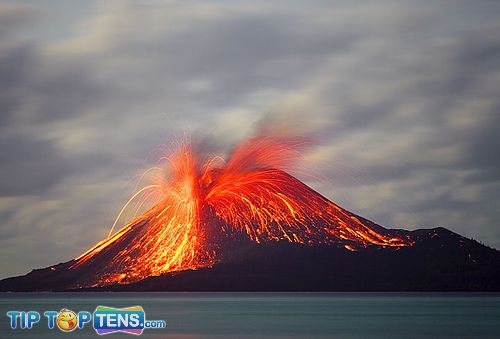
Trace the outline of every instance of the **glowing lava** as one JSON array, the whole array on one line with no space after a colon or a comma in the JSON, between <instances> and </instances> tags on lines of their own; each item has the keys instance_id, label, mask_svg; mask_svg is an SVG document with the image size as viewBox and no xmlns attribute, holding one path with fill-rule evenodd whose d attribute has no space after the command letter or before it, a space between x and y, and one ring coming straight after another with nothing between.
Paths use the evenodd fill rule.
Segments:
<instances>
[{"instance_id":1,"label":"glowing lava","mask_svg":"<svg viewBox=\"0 0 500 339\"><path fill-rule=\"evenodd\" d=\"M117 218L135 200L140 207L144 202L153 202L153 207L114 234L112 228L108 237L77 258L72 268L76 269L85 264L93 267L93 276L81 285L105 285L111 283L128 283L164 273L213 266L219 259L220 240L237 235L246 235L253 242L284 241L300 243L312 246L320 245L339 244L349 250L354 250L371 245L386 246L406 246L412 244L411 238L398 232L389 230L354 215L333 203L284 171L300 158L303 143L301 139L260 137L250 139L238 146L226 162L220 157L204 159L193 151L189 143L181 143L169 157L164 158L170 175L155 175L153 183L137 191L126 204ZM153 168L149 173L160 172L161 168Z\"/></svg>"}]
</instances>

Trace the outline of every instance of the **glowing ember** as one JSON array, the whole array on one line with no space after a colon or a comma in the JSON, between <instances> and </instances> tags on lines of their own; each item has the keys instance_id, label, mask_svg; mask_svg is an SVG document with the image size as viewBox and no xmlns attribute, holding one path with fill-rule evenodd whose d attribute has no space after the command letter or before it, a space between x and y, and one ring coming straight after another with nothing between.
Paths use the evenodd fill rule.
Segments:
<instances>
[{"instance_id":1,"label":"glowing ember","mask_svg":"<svg viewBox=\"0 0 500 339\"><path fill-rule=\"evenodd\" d=\"M227 162L217 156L204 161L192 149L189 143L182 143L173 154L165 159L170 173L167 178L158 174L154 176L154 182L135 193L121 211L107 238L76 259L73 269L85 264L96 265L94 276L86 285L103 285L116 282L126 283L169 272L213 266L219 258L219 242L236 234L244 234L253 242L282 241L301 243L312 246L327 244L342 243L345 248L352 251L369 245L392 246L412 245L411 239L397 232L387 230L366 220L362 220L336 205L284 171L292 166L298 159L304 144L302 140L259 137L250 139L237 147ZM140 207L147 200L154 206L113 235L113 230L120 216L130 203L137 200ZM152 168L148 173L160 172L161 168ZM98 264L104 257L108 262L104 265Z\"/></svg>"}]
</instances>

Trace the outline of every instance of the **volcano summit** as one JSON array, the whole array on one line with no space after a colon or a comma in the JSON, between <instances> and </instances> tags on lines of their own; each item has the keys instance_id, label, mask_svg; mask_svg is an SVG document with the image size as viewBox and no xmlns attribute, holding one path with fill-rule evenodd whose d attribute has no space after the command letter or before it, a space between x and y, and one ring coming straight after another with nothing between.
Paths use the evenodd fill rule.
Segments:
<instances>
[{"instance_id":1,"label":"volcano summit","mask_svg":"<svg viewBox=\"0 0 500 339\"><path fill-rule=\"evenodd\" d=\"M39 290L177 290L261 291L402 290L500 290L500 252L441 228L412 231L387 229L341 208L288 173L298 159L305 144L304 140L292 138L273 138L260 136L248 140L237 147L227 161L220 157L203 158L186 143L180 143L170 155L164 158L168 175L163 174L165 168L155 167L144 173L151 178L151 183L138 190L124 206L107 237L74 260L32 272L28 275L0 280L0 290L16 291ZM141 215L113 234L114 228L124 210L133 204L138 212L146 204L150 206Z\"/></svg>"}]
</instances>

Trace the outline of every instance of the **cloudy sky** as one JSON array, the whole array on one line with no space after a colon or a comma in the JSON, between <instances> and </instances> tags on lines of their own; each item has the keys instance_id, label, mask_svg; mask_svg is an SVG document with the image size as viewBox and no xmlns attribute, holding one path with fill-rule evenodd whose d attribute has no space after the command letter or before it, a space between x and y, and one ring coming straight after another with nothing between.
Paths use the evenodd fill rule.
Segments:
<instances>
[{"instance_id":1,"label":"cloudy sky","mask_svg":"<svg viewBox=\"0 0 500 339\"><path fill-rule=\"evenodd\" d=\"M6 277L71 259L107 234L116 214L134 188L134 176L156 161L159 146L184 134L201 135L229 148L259 125L278 131L286 126L300 126L316 143L311 156L318 160L314 169L330 180L308 182L337 203L388 227L413 229L442 226L500 249L500 82L500 3L495 1L372 1L368 2L298 1L111 1L32 1L0 2L0 277Z\"/></svg>"}]
</instances>

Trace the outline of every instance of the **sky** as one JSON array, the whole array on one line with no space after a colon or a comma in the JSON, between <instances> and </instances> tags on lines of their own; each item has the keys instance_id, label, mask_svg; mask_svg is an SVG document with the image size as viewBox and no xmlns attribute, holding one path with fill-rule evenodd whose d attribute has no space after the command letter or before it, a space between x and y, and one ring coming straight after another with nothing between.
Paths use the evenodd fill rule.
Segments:
<instances>
[{"instance_id":1,"label":"sky","mask_svg":"<svg viewBox=\"0 0 500 339\"><path fill-rule=\"evenodd\" d=\"M74 258L105 237L118 212L133 191L137 175L157 161L162 145L187 135L209 139L219 152L227 152L260 125L271 133L294 127L315 140L308 158L321 179L301 178L333 201L388 228L418 229L441 226L500 249L500 93L500 3L496 1L217 1L30 1L0 2L0 277L17 275Z\"/></svg>"}]
</instances>

